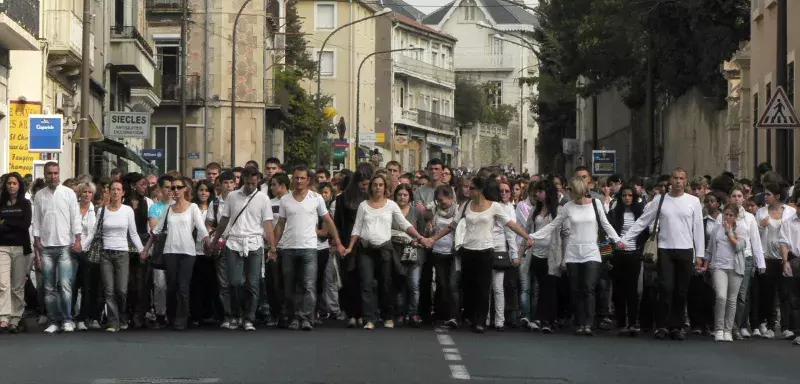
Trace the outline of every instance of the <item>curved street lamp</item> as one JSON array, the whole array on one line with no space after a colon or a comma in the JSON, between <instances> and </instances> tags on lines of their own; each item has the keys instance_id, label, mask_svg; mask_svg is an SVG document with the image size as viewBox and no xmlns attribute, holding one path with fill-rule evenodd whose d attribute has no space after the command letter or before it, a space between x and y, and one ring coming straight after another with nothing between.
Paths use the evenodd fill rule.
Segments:
<instances>
[{"instance_id":1,"label":"curved street lamp","mask_svg":"<svg viewBox=\"0 0 800 384\"><path fill-rule=\"evenodd\" d=\"M316 91L317 106L320 116L322 115L322 110L323 108L321 100L321 79L322 75L321 73L322 55L326 45L332 36L341 30L348 27L361 22L379 17L388 14L389 14L393 11L389 8L385 8L374 14L361 19L355 20L342 25L335 29L326 37L318 51L317 76L317 93ZM321 135L317 135L317 148L316 165L319 169L320 163Z\"/></svg>"},{"instance_id":2,"label":"curved street lamp","mask_svg":"<svg viewBox=\"0 0 800 384\"><path fill-rule=\"evenodd\" d=\"M356 107L356 129L355 140L356 162L358 159L358 154L360 139L360 82L361 70L367 59L376 55L404 51L421 51L425 49L421 47L413 47L379 51L371 53L364 57L359 65L357 73L357 84Z\"/></svg>"}]
</instances>

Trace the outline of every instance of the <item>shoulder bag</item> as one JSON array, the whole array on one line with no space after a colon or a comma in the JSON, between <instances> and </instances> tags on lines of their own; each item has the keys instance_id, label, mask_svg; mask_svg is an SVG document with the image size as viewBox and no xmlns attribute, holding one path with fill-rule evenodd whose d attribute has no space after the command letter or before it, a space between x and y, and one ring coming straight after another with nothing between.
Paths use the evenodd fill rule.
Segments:
<instances>
[{"instance_id":1,"label":"shoulder bag","mask_svg":"<svg viewBox=\"0 0 800 384\"><path fill-rule=\"evenodd\" d=\"M90 263L96 264L100 262L100 259L103 248L103 224L104 214L106 209L104 206L100 212L100 216L97 223L94 236L92 242L89 247L87 254L87 261Z\"/></svg>"},{"instance_id":2,"label":"shoulder bag","mask_svg":"<svg viewBox=\"0 0 800 384\"><path fill-rule=\"evenodd\" d=\"M660 212L666 196L662 195L657 210L656 216L654 221L653 230L648 239L645 243L643 251L643 256L645 260L653 263L657 263L658 257L658 237L660 228L659 227Z\"/></svg>"},{"instance_id":3,"label":"shoulder bag","mask_svg":"<svg viewBox=\"0 0 800 384\"><path fill-rule=\"evenodd\" d=\"M466 210L471 201L467 201L462 209L461 217L456 227L454 237L454 246L455 250L460 250L463 246L464 241L465 237L466 225Z\"/></svg>"},{"instance_id":4,"label":"shoulder bag","mask_svg":"<svg viewBox=\"0 0 800 384\"><path fill-rule=\"evenodd\" d=\"M161 270L165 270L164 250L168 232L168 217L171 207L167 205L165 215L163 221L162 229L160 233L152 235L153 241L152 246L152 250L150 253L149 264L154 269Z\"/></svg>"},{"instance_id":5,"label":"shoulder bag","mask_svg":"<svg viewBox=\"0 0 800 384\"><path fill-rule=\"evenodd\" d=\"M260 191L256 190L249 198L245 204L239 212L234 219L224 231L223 235L219 241L217 245L217 249L221 251L225 248L230 231L234 226L246 208L247 208L254 197ZM220 252L216 255L219 256Z\"/></svg>"},{"instance_id":6,"label":"shoulder bag","mask_svg":"<svg viewBox=\"0 0 800 384\"><path fill-rule=\"evenodd\" d=\"M508 250L509 246L506 240L506 251L493 251L492 254L493 261L492 262L492 268L495 270L508 270L512 268L513 264L511 260L509 251Z\"/></svg>"},{"instance_id":7,"label":"shoulder bag","mask_svg":"<svg viewBox=\"0 0 800 384\"><path fill-rule=\"evenodd\" d=\"M597 238L598 240L598 247L601 255L601 259L605 259L609 257L613 254L613 247L612 242L609 238L605 230L602 226L598 210L602 208L597 205L597 199L592 199L593 208L596 218L598 230Z\"/></svg>"}]
</instances>

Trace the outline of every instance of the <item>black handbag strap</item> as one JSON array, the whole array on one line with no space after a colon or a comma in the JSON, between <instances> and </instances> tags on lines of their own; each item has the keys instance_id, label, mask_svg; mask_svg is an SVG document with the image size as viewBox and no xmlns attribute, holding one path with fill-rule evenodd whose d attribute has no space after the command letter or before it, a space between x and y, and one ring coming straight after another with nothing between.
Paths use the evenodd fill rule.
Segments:
<instances>
[{"instance_id":1,"label":"black handbag strap","mask_svg":"<svg viewBox=\"0 0 800 384\"><path fill-rule=\"evenodd\" d=\"M654 221L653 232L654 235L657 235L659 231L659 224L660 214L662 207L663 204L666 197L666 192L665 194L661 196L657 210L656 216Z\"/></svg>"},{"instance_id":2,"label":"black handbag strap","mask_svg":"<svg viewBox=\"0 0 800 384\"><path fill-rule=\"evenodd\" d=\"M99 234L101 239L102 239L103 231L103 224L104 216L106 209L104 205L100 213L100 216L97 222L94 236L96 239L98 234Z\"/></svg>"},{"instance_id":3,"label":"black handbag strap","mask_svg":"<svg viewBox=\"0 0 800 384\"><path fill-rule=\"evenodd\" d=\"M168 216L171 209L172 208L168 205L166 209L165 218L164 216L162 227L161 233L162 233L166 234L168 229Z\"/></svg>"},{"instance_id":4,"label":"black handbag strap","mask_svg":"<svg viewBox=\"0 0 800 384\"><path fill-rule=\"evenodd\" d=\"M603 241L607 239L608 239L608 235L602 225L601 222L598 210L600 208L597 204L597 200L593 198L592 199L592 203L597 223L598 231L598 241Z\"/></svg>"},{"instance_id":5,"label":"black handbag strap","mask_svg":"<svg viewBox=\"0 0 800 384\"><path fill-rule=\"evenodd\" d=\"M259 191L257 190L252 193L249 198L245 204L231 223L229 227L228 228L228 235L226 235L226 238L229 234L231 229L232 229L239 218L246 209L252 200Z\"/></svg>"}]
</instances>

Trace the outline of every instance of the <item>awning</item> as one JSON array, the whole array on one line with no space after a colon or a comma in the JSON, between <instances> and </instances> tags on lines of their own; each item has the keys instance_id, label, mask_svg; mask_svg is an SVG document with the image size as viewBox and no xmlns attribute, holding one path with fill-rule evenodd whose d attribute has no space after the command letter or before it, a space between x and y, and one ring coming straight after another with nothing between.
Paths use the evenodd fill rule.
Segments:
<instances>
[{"instance_id":1,"label":"awning","mask_svg":"<svg viewBox=\"0 0 800 384\"><path fill-rule=\"evenodd\" d=\"M89 116L89 142L97 142L105 140L104 136L93 120L91 116ZM80 137L81 129L79 123L77 128L74 132L71 141L74 144L80 144Z\"/></svg>"},{"instance_id":2,"label":"awning","mask_svg":"<svg viewBox=\"0 0 800 384\"><path fill-rule=\"evenodd\" d=\"M459 148L454 146L441 144L428 142L429 145L434 146L440 148L444 150L448 150L454 152L458 152L459 150Z\"/></svg>"},{"instance_id":3,"label":"awning","mask_svg":"<svg viewBox=\"0 0 800 384\"><path fill-rule=\"evenodd\" d=\"M126 147L124 144L109 139L105 139L101 141L92 143L93 147L100 150L131 161L140 166L144 172L155 172L158 168L143 158L142 156Z\"/></svg>"}]
</instances>

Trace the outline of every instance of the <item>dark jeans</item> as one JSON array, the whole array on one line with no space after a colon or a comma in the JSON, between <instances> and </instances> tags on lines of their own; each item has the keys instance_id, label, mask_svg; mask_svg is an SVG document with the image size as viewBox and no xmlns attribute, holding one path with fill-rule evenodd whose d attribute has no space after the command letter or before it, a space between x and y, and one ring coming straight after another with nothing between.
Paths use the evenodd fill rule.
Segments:
<instances>
[{"instance_id":1,"label":"dark jeans","mask_svg":"<svg viewBox=\"0 0 800 384\"><path fill-rule=\"evenodd\" d=\"M130 254L129 263L128 295L127 304L128 313L132 314L133 318L137 321L144 323L146 313L151 309L151 302L152 272L148 262L141 259L138 253L136 254Z\"/></svg>"},{"instance_id":2,"label":"dark jeans","mask_svg":"<svg viewBox=\"0 0 800 384\"><path fill-rule=\"evenodd\" d=\"M780 259L766 259L766 273L758 276L760 289L759 290L760 296L759 321L751 326L756 327L762 322L766 322L769 329L774 329L777 318L777 312L774 307L776 294L778 293L783 270ZM784 300L779 300L782 305Z\"/></svg>"},{"instance_id":3,"label":"dark jeans","mask_svg":"<svg viewBox=\"0 0 800 384\"><path fill-rule=\"evenodd\" d=\"M276 260L268 260L265 269L265 277L266 281L264 282L267 298L270 308L270 314L276 318L280 318L282 314L284 302L283 283L283 278L281 270L282 258L279 253Z\"/></svg>"},{"instance_id":4,"label":"dark jeans","mask_svg":"<svg viewBox=\"0 0 800 384\"><path fill-rule=\"evenodd\" d=\"M185 327L189 316L190 302L190 289L196 256L183 254L164 254L164 261L167 286L167 317L171 325Z\"/></svg>"},{"instance_id":5,"label":"dark jeans","mask_svg":"<svg viewBox=\"0 0 800 384\"><path fill-rule=\"evenodd\" d=\"M609 264L604 258L601 264L595 289L596 309L597 320L600 321L611 316L611 302L612 298L611 293L612 280L610 275Z\"/></svg>"},{"instance_id":6,"label":"dark jeans","mask_svg":"<svg viewBox=\"0 0 800 384\"><path fill-rule=\"evenodd\" d=\"M218 298L217 280L214 260L203 256L196 256L191 281L190 292L191 308L191 319L198 322L206 319L214 318L214 307Z\"/></svg>"},{"instance_id":7,"label":"dark jeans","mask_svg":"<svg viewBox=\"0 0 800 384\"><path fill-rule=\"evenodd\" d=\"M426 254L424 262L421 267L420 278L419 284L420 288L418 310L418 314L424 321L428 322L431 318L432 308L434 308L432 287L434 283L433 277L434 265L432 258L432 250L425 250Z\"/></svg>"},{"instance_id":8,"label":"dark jeans","mask_svg":"<svg viewBox=\"0 0 800 384\"><path fill-rule=\"evenodd\" d=\"M689 283L694 273L693 259L694 255L694 249L659 249L658 266L658 278L659 294L656 315L656 327L672 330L681 329L685 323L685 314L687 294Z\"/></svg>"},{"instance_id":9,"label":"dark jeans","mask_svg":"<svg viewBox=\"0 0 800 384\"><path fill-rule=\"evenodd\" d=\"M566 263L567 270L572 296L573 311L576 325L593 327L594 323L595 307L595 290L602 266L602 262L591 261L580 263Z\"/></svg>"},{"instance_id":10,"label":"dark jeans","mask_svg":"<svg viewBox=\"0 0 800 384\"><path fill-rule=\"evenodd\" d=\"M528 256L531 257L529 275L531 279L530 287L535 287L534 280L539 287L538 296L535 307L535 316L532 318L539 321L544 325L550 325L554 324L556 320L557 304L557 291L558 277L549 274L548 261L546 258L541 258L533 256ZM531 302L533 302L534 290L531 288Z\"/></svg>"},{"instance_id":11,"label":"dark jeans","mask_svg":"<svg viewBox=\"0 0 800 384\"><path fill-rule=\"evenodd\" d=\"M710 281L708 273L700 274L695 273L690 280L687 296L687 310L690 321L690 324L693 329L708 330L715 330L713 307L715 303L716 294L713 287L713 283Z\"/></svg>"},{"instance_id":12,"label":"dark jeans","mask_svg":"<svg viewBox=\"0 0 800 384\"><path fill-rule=\"evenodd\" d=\"M316 306L317 255L316 249L279 249L278 251L281 255L281 266L284 284L283 288L284 296L283 316L300 320L312 320L312 314Z\"/></svg>"},{"instance_id":13,"label":"dark jeans","mask_svg":"<svg viewBox=\"0 0 800 384\"><path fill-rule=\"evenodd\" d=\"M81 292L80 311L75 321L83 322L94 320L100 321L102 316L103 302L102 296L103 292L99 263L92 263L87 260L87 254L82 252L78 257L79 280L76 281Z\"/></svg>"},{"instance_id":14,"label":"dark jeans","mask_svg":"<svg viewBox=\"0 0 800 384\"><path fill-rule=\"evenodd\" d=\"M656 264L651 261L643 261L642 276L642 291L639 312L639 322L642 330L647 331L652 330L655 324L656 313L656 309L658 301L658 270Z\"/></svg>"},{"instance_id":15,"label":"dark jeans","mask_svg":"<svg viewBox=\"0 0 800 384\"><path fill-rule=\"evenodd\" d=\"M314 316L316 316L317 309L321 308L323 301L323 293L326 287L325 282L325 275L327 266L330 256L330 250L326 248L327 249L317 250L316 254L317 256L317 266L316 289L317 304L316 305Z\"/></svg>"},{"instance_id":16,"label":"dark jeans","mask_svg":"<svg viewBox=\"0 0 800 384\"><path fill-rule=\"evenodd\" d=\"M214 261L216 279L217 297L215 309L215 317L221 321L230 321L232 316L231 313L231 302L228 275L228 255L230 252L226 248L221 251L219 258Z\"/></svg>"},{"instance_id":17,"label":"dark jeans","mask_svg":"<svg viewBox=\"0 0 800 384\"><path fill-rule=\"evenodd\" d=\"M260 248L254 251L250 251L246 257L242 257L240 253L232 251L228 248L226 250L226 259L229 287L228 292L230 299L230 311L233 318L243 319L251 322L255 322L255 314L258 306L259 284L262 264L264 257L264 249Z\"/></svg>"},{"instance_id":18,"label":"dark jeans","mask_svg":"<svg viewBox=\"0 0 800 384\"><path fill-rule=\"evenodd\" d=\"M446 321L452 319L457 319L460 311L459 302L460 291L458 281L458 272L455 267L455 256L452 254L446 255L444 254L432 253L432 261L434 265L436 277L436 288L437 296L435 313L438 319Z\"/></svg>"},{"instance_id":19,"label":"dark jeans","mask_svg":"<svg viewBox=\"0 0 800 384\"><path fill-rule=\"evenodd\" d=\"M612 275L613 281L613 299L616 318L618 327L632 327L636 326L638 320L639 306L639 301L638 284L642 261L642 253L638 251L626 251L618 250L614 252L612 263L613 267Z\"/></svg>"},{"instance_id":20,"label":"dark jeans","mask_svg":"<svg viewBox=\"0 0 800 384\"><path fill-rule=\"evenodd\" d=\"M474 326L481 326L485 325L490 303L490 292L492 281L493 249L477 250L470 250L463 247L459 252L462 264L462 283L464 310L464 317L470 320Z\"/></svg>"},{"instance_id":21,"label":"dark jeans","mask_svg":"<svg viewBox=\"0 0 800 384\"><path fill-rule=\"evenodd\" d=\"M375 322L377 318L378 302L377 293L380 292L380 314L383 319L389 320L394 318L395 296L393 293L392 276L393 256L391 246L382 248L365 248L359 245L358 260L358 266L360 274L361 296L364 320L366 322Z\"/></svg>"},{"instance_id":22,"label":"dark jeans","mask_svg":"<svg viewBox=\"0 0 800 384\"><path fill-rule=\"evenodd\" d=\"M504 272L504 279L503 284L505 303L505 318L508 321L513 321L517 318L520 311L519 278L519 266L513 267L505 271Z\"/></svg>"},{"instance_id":23,"label":"dark jeans","mask_svg":"<svg viewBox=\"0 0 800 384\"><path fill-rule=\"evenodd\" d=\"M790 261L791 264L793 277L783 277L781 286L782 296L786 299L785 312L783 304L781 307L782 329L791 330L796 334L800 334L800 258L796 258ZM787 323L785 328L782 326L784 321Z\"/></svg>"}]
</instances>

